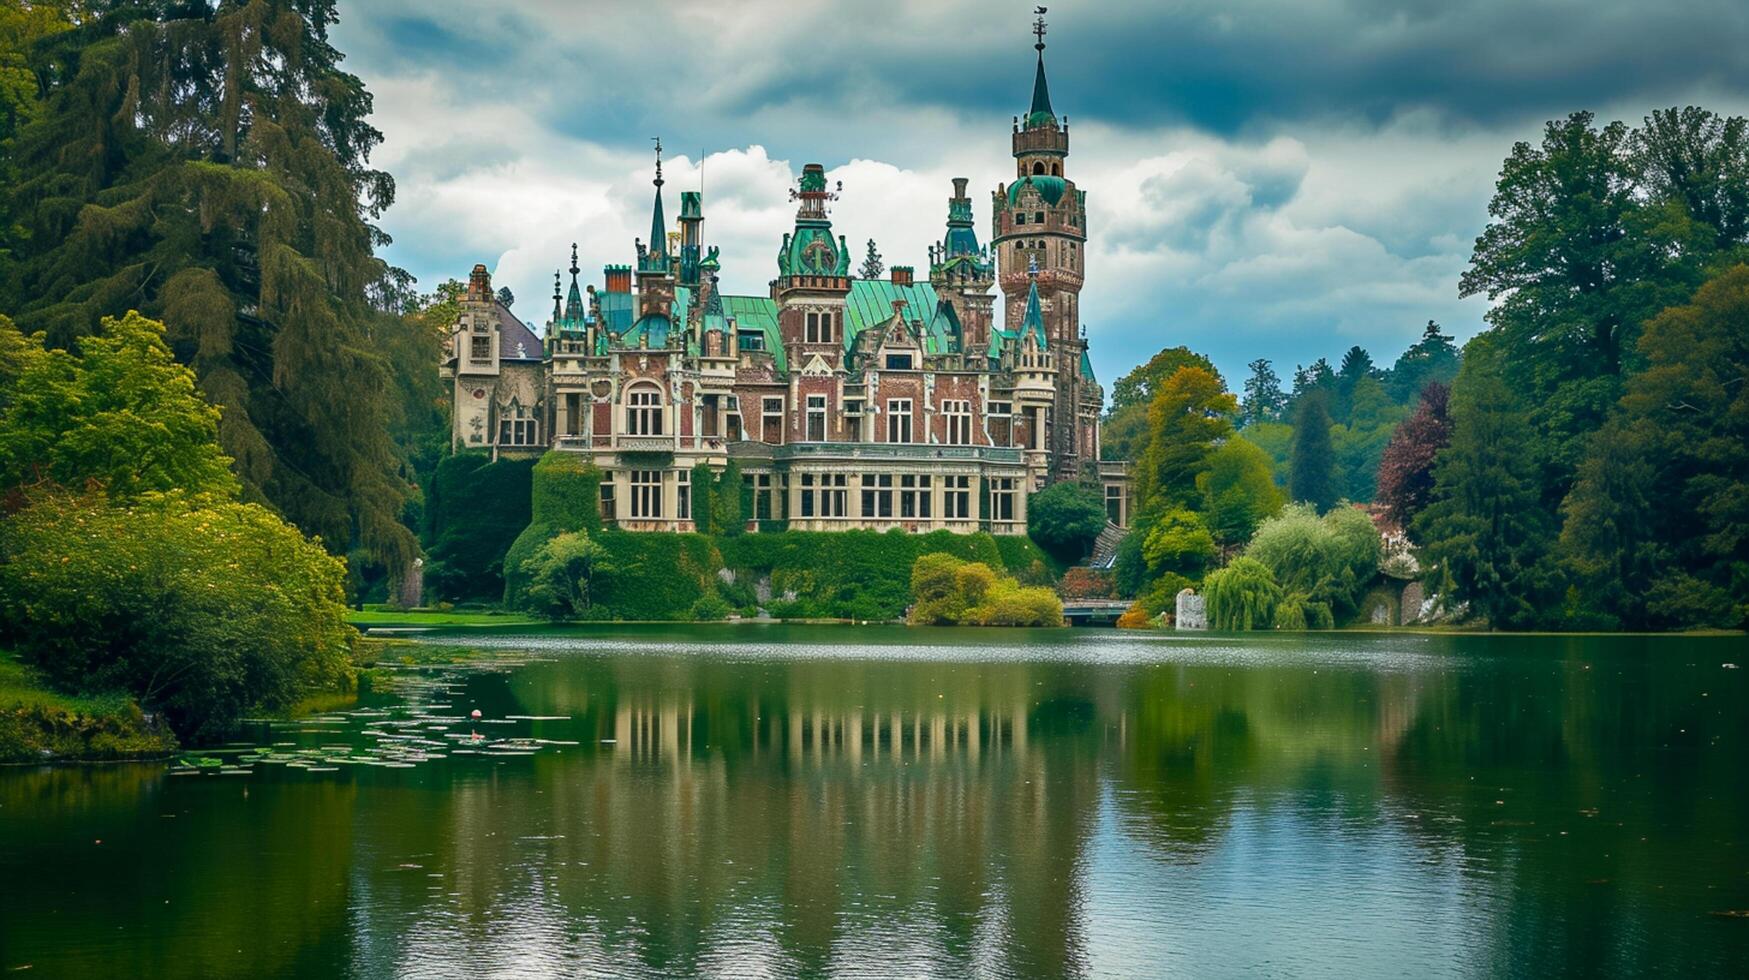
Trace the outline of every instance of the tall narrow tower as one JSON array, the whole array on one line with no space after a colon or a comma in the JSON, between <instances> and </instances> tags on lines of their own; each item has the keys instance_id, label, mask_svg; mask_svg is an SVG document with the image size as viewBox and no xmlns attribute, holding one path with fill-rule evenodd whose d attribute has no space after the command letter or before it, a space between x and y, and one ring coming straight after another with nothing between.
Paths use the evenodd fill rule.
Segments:
<instances>
[{"instance_id":1,"label":"tall narrow tower","mask_svg":"<svg viewBox=\"0 0 1749 980\"><path fill-rule=\"evenodd\" d=\"M1092 451L1084 426L1076 424L1084 383L1080 370L1085 343L1081 336L1078 301L1083 282L1086 233L1085 196L1065 174L1070 137L1066 118L1060 121L1052 108L1043 58L1045 27L1042 6L1033 27L1037 60L1031 105L1025 116L1014 119L1011 150L1016 163L1015 181L998 187L993 196L993 242L997 255L998 283L1004 295L1004 323L1011 332L1021 325L1034 286L1051 350L1058 365L1057 394L1049 438L1053 473L1069 476Z\"/></svg>"}]
</instances>

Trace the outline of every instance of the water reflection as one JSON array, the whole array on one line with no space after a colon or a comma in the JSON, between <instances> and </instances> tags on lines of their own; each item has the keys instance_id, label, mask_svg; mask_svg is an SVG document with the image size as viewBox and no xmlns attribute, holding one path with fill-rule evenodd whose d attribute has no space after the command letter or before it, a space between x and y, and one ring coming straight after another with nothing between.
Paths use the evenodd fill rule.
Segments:
<instances>
[{"instance_id":1,"label":"water reflection","mask_svg":"<svg viewBox=\"0 0 1749 980\"><path fill-rule=\"evenodd\" d=\"M1749 922L1712 914L1749 908L1749 793L1739 780L1749 716L1738 638L1427 638L1384 636L1133 641L1111 635L779 629L751 631L665 629L497 637L486 644L545 659L455 680L453 711L479 706L510 737L540 740L536 756L449 756L409 770L259 771L247 777L171 779L156 767L0 773L0 874L37 886L0 898L0 966L128 975L999 975L1216 975L1729 974L1749 956Z\"/></svg>"}]
</instances>

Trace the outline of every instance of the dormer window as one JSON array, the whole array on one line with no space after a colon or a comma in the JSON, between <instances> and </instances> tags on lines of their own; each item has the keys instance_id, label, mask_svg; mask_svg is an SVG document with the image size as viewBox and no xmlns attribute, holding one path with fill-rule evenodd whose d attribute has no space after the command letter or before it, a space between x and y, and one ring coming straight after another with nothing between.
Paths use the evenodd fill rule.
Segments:
<instances>
[{"instance_id":1,"label":"dormer window","mask_svg":"<svg viewBox=\"0 0 1749 980\"><path fill-rule=\"evenodd\" d=\"M1018 225L1023 225L1027 223L1027 215L1023 212L1016 213L1015 224Z\"/></svg>"},{"instance_id":2,"label":"dormer window","mask_svg":"<svg viewBox=\"0 0 1749 980\"><path fill-rule=\"evenodd\" d=\"M489 363L491 359L491 337L480 332L478 327L470 339L470 359L477 363Z\"/></svg>"},{"instance_id":3,"label":"dormer window","mask_svg":"<svg viewBox=\"0 0 1749 980\"><path fill-rule=\"evenodd\" d=\"M885 366L886 370L913 370L913 355L909 353L890 353L886 355Z\"/></svg>"}]
</instances>

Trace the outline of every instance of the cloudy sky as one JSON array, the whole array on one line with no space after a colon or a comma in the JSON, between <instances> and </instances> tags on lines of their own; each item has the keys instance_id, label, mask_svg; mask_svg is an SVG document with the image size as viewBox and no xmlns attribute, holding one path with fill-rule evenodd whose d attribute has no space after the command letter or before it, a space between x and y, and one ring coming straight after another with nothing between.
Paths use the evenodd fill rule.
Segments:
<instances>
[{"instance_id":1,"label":"cloudy sky","mask_svg":"<svg viewBox=\"0 0 1749 980\"><path fill-rule=\"evenodd\" d=\"M1731 0L1061 0L1050 2L1047 62L1054 108L1072 124L1068 172L1088 194L1090 240L1082 304L1099 377L1108 383L1161 347L1183 343L1212 355L1236 388L1251 357L1269 356L1281 372L1360 343L1387 364L1434 318L1462 339L1480 329L1484 300L1459 300L1456 285L1485 216L1493 179L1513 140L1535 139L1544 121L1580 108L1634 123L1654 108L1690 103L1742 115L1749 106L1749 3ZM722 247L724 284L731 292L764 293L794 211L786 192L804 162L821 162L845 186L832 220L857 251L872 236L889 264L927 265L926 246L940 238L952 176L971 177L980 237L988 241L989 191L1011 175L1010 117L1027 109L1033 71L1031 4L991 0L580 2L576 0L343 0L335 41L374 94L385 142L372 161L399 179L398 202L385 218L390 258L430 286L483 262L518 296L517 312L539 324L550 307L552 276L576 241L590 282L604 263L632 261L632 239L649 233L651 136L663 137L671 217L681 189L705 188L706 241Z\"/></svg>"}]
</instances>

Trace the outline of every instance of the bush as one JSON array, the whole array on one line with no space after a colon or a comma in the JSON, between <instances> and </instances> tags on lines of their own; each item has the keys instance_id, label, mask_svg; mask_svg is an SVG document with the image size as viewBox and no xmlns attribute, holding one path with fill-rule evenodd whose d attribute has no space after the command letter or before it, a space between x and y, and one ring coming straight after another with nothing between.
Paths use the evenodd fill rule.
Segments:
<instances>
[{"instance_id":1,"label":"bush","mask_svg":"<svg viewBox=\"0 0 1749 980\"><path fill-rule=\"evenodd\" d=\"M592 582L592 598L604 615L623 620L691 620L695 606L705 594L715 594L714 575L724 564L713 539L695 534L679 534L605 531L594 537L606 550L605 570L597 573Z\"/></svg>"},{"instance_id":2,"label":"bush","mask_svg":"<svg viewBox=\"0 0 1749 980\"><path fill-rule=\"evenodd\" d=\"M727 600L714 591L701 596L694 604L691 611L691 618L698 621L718 621L726 619L734 609Z\"/></svg>"},{"instance_id":3,"label":"bush","mask_svg":"<svg viewBox=\"0 0 1749 980\"><path fill-rule=\"evenodd\" d=\"M1156 575L1171 572L1198 577L1216 554L1215 540L1201 516L1184 508L1174 508L1159 516L1146 531L1141 544L1141 553L1149 571Z\"/></svg>"},{"instance_id":4,"label":"bush","mask_svg":"<svg viewBox=\"0 0 1749 980\"><path fill-rule=\"evenodd\" d=\"M1204 593L1210 625L1219 630L1249 630L1270 628L1275 624L1276 609L1282 600L1282 591L1268 567L1253 558L1240 557L1224 568L1209 573L1204 582Z\"/></svg>"},{"instance_id":5,"label":"bush","mask_svg":"<svg viewBox=\"0 0 1749 980\"><path fill-rule=\"evenodd\" d=\"M1284 507L1277 516L1263 523L1244 553L1269 568L1276 582L1288 593L1303 593L1310 602L1322 603L1346 617L1354 611L1361 595L1377 575L1381 548L1378 532L1366 514L1352 507L1339 507L1319 518L1311 505L1297 504Z\"/></svg>"},{"instance_id":6,"label":"bush","mask_svg":"<svg viewBox=\"0 0 1749 980\"><path fill-rule=\"evenodd\" d=\"M909 622L919 625L1058 626L1063 624L1061 601L1051 588L1024 586L1011 577L999 576L983 562L967 562L946 554L937 553L920 556L912 566L912 590L915 600Z\"/></svg>"},{"instance_id":7,"label":"bush","mask_svg":"<svg viewBox=\"0 0 1749 980\"><path fill-rule=\"evenodd\" d=\"M1066 562L1078 561L1089 553L1095 540L1106 525L1106 512L1102 495L1098 490L1078 483L1061 481L1029 496L1027 503L1028 535L1049 553Z\"/></svg>"},{"instance_id":8,"label":"bush","mask_svg":"<svg viewBox=\"0 0 1749 980\"><path fill-rule=\"evenodd\" d=\"M1068 569L1058 586L1059 594L1069 599L1102 598L1112 598L1114 588L1113 577L1110 572L1082 567Z\"/></svg>"},{"instance_id":9,"label":"bush","mask_svg":"<svg viewBox=\"0 0 1749 980\"><path fill-rule=\"evenodd\" d=\"M535 553L520 564L517 570L527 584L523 593L523 608L552 619L564 619L588 616L592 611L592 585L596 577L612 571L606 549L591 539L586 531L560 533L547 540Z\"/></svg>"},{"instance_id":10,"label":"bush","mask_svg":"<svg viewBox=\"0 0 1749 980\"><path fill-rule=\"evenodd\" d=\"M178 735L197 741L222 737L248 710L285 707L315 690L344 688L350 681L349 649L357 634L345 621L345 567L264 507L177 494L147 496L126 506L97 497L42 492L0 525L0 631L52 684L69 691L129 691L148 709L162 711Z\"/></svg>"}]
</instances>

